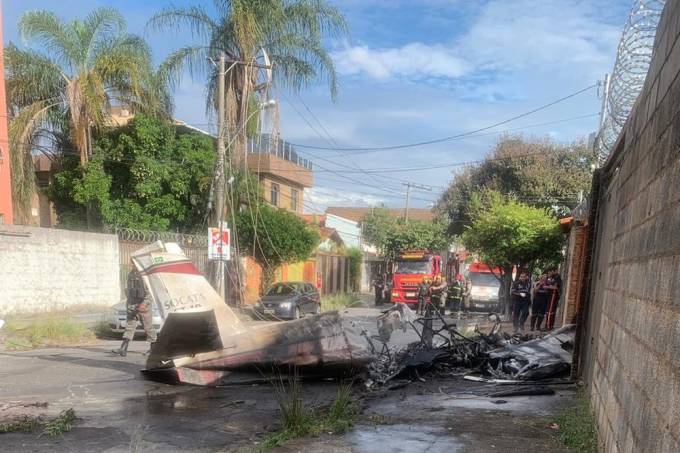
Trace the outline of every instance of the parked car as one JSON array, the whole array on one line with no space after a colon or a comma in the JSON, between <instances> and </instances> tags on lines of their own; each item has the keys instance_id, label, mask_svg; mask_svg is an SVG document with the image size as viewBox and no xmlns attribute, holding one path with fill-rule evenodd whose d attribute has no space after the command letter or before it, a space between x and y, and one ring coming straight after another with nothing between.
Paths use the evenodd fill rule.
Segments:
<instances>
[{"instance_id":1,"label":"parked car","mask_svg":"<svg viewBox=\"0 0 680 453\"><path fill-rule=\"evenodd\" d=\"M117 333L123 333L125 330L127 320L126 301L124 300L119 303L111 307L108 315L106 321L112 332ZM155 304L151 304L153 316L153 325L157 332L162 328L163 321ZM139 322L136 328L136 333L144 332L142 323Z\"/></svg>"},{"instance_id":2,"label":"parked car","mask_svg":"<svg viewBox=\"0 0 680 453\"><path fill-rule=\"evenodd\" d=\"M490 272L469 272L469 278L471 283L471 287L469 297L469 310L480 310L490 312L498 312L500 307L499 300L500 280Z\"/></svg>"},{"instance_id":3,"label":"parked car","mask_svg":"<svg viewBox=\"0 0 680 453\"><path fill-rule=\"evenodd\" d=\"M303 282L279 282L274 284L266 291L255 308L256 313L261 316L285 319L298 319L302 317L306 314L318 314L321 310L321 305L319 292L312 284Z\"/></svg>"}]
</instances>

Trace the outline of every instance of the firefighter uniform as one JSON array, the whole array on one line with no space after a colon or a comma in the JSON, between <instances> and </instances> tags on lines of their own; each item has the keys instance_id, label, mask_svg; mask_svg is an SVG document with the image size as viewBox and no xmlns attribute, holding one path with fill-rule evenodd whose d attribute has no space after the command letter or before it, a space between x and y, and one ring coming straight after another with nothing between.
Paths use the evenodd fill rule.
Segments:
<instances>
[{"instance_id":1,"label":"firefighter uniform","mask_svg":"<svg viewBox=\"0 0 680 453\"><path fill-rule=\"evenodd\" d=\"M138 323L142 322L146 335L146 340L151 344L155 343L157 335L153 323L153 318L152 303L139 273L135 268L128 275L127 281L126 326L123 336L123 341L119 349L111 351L122 356L126 356L129 342L133 340Z\"/></svg>"},{"instance_id":2,"label":"firefighter uniform","mask_svg":"<svg viewBox=\"0 0 680 453\"><path fill-rule=\"evenodd\" d=\"M430 301L433 306L439 311L445 304L446 298L446 282L441 275L436 275L433 280L432 286L430 288Z\"/></svg>"},{"instance_id":3,"label":"firefighter uniform","mask_svg":"<svg viewBox=\"0 0 680 453\"><path fill-rule=\"evenodd\" d=\"M447 308L453 311L461 311L462 307L463 296L465 291L465 282L459 278L448 288L448 300L451 302Z\"/></svg>"}]
</instances>

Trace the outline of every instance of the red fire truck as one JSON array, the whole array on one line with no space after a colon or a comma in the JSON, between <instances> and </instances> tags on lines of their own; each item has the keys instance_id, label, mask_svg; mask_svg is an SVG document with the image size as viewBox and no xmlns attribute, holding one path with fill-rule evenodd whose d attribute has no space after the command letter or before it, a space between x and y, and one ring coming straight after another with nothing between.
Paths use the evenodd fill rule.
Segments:
<instances>
[{"instance_id":1,"label":"red fire truck","mask_svg":"<svg viewBox=\"0 0 680 453\"><path fill-rule=\"evenodd\" d=\"M429 251L420 250L401 253L394 261L393 266L393 283L391 293L391 302L395 303L400 302L408 304L418 304L417 290L420 283L425 279L431 281L435 274L440 273L442 269L440 255Z\"/></svg>"}]
</instances>

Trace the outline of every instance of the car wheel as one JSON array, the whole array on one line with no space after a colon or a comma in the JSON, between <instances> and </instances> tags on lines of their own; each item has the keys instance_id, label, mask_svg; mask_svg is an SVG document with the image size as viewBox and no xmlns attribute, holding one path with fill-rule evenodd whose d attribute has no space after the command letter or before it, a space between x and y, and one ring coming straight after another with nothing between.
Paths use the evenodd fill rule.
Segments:
<instances>
[{"instance_id":1,"label":"car wheel","mask_svg":"<svg viewBox=\"0 0 680 453\"><path fill-rule=\"evenodd\" d=\"M294 315L294 319L300 319L302 318L302 314L300 309L299 306L296 306L295 308Z\"/></svg>"}]
</instances>

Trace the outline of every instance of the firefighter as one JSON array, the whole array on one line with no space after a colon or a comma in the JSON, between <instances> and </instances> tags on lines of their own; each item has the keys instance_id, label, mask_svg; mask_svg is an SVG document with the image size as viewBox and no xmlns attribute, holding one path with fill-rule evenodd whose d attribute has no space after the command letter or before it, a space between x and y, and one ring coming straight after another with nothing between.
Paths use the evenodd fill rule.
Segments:
<instances>
[{"instance_id":1,"label":"firefighter","mask_svg":"<svg viewBox=\"0 0 680 453\"><path fill-rule=\"evenodd\" d=\"M448 287L447 308L452 312L456 311L460 312L462 308L463 297L465 290L466 285L463 276L457 273L456 280Z\"/></svg>"},{"instance_id":2,"label":"firefighter","mask_svg":"<svg viewBox=\"0 0 680 453\"><path fill-rule=\"evenodd\" d=\"M445 280L439 272L434 276L432 284L430 287L430 301L434 308L438 311L445 305L446 299L446 290L447 286Z\"/></svg>"},{"instance_id":3,"label":"firefighter","mask_svg":"<svg viewBox=\"0 0 680 453\"><path fill-rule=\"evenodd\" d=\"M133 270L128 274L126 288L127 292L126 311L127 309L126 326L122 343L120 348L110 351L125 358L129 344L133 339L138 323L142 322L146 335L146 339L150 344L149 352L156 339L156 332L153 323L153 317L150 297L147 292L139 272L133 266Z\"/></svg>"},{"instance_id":4,"label":"firefighter","mask_svg":"<svg viewBox=\"0 0 680 453\"><path fill-rule=\"evenodd\" d=\"M548 273L548 285L546 288L549 292L549 300L545 326L546 330L553 330L558 306L561 293L561 286L562 284L561 277L555 268Z\"/></svg>"},{"instance_id":5,"label":"firefighter","mask_svg":"<svg viewBox=\"0 0 680 453\"><path fill-rule=\"evenodd\" d=\"M429 283L425 277L419 285L417 293L418 299L418 303L416 312L418 315L422 315L425 313L425 309L427 301L427 298L430 292L430 287Z\"/></svg>"}]
</instances>

